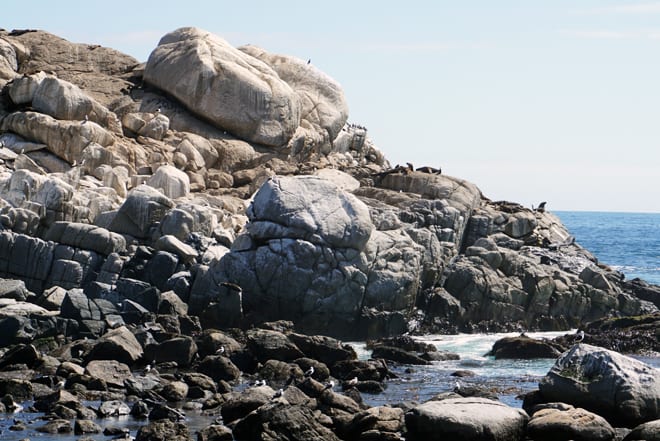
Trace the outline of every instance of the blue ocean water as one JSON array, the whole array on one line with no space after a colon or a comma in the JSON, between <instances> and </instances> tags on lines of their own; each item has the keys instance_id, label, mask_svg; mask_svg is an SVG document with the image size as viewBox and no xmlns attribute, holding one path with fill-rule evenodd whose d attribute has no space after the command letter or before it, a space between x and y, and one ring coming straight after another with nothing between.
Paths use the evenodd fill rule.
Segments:
<instances>
[{"instance_id":1,"label":"blue ocean water","mask_svg":"<svg viewBox=\"0 0 660 441\"><path fill-rule=\"evenodd\" d=\"M577 242L597 257L600 262L608 265L625 274L626 279L632 279L637 277L653 284L660 284L660 213L626 213L604 212L553 211L576 238Z\"/></svg>"}]
</instances>

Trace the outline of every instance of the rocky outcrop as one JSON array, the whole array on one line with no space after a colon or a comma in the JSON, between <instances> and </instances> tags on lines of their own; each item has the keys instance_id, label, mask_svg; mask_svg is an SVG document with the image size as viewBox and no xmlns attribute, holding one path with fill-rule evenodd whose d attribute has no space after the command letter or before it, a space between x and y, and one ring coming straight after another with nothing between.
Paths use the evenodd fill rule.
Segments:
<instances>
[{"instance_id":1,"label":"rocky outcrop","mask_svg":"<svg viewBox=\"0 0 660 441\"><path fill-rule=\"evenodd\" d=\"M563 354L539 384L539 388L544 399L548 401L560 401L584 408L600 415L613 424L633 427L641 423L660 418L660 372L642 362L615 352L584 344L578 344Z\"/></svg>"},{"instance_id":2,"label":"rocky outcrop","mask_svg":"<svg viewBox=\"0 0 660 441\"><path fill-rule=\"evenodd\" d=\"M270 146L282 146L287 143L300 123L300 104L295 93L272 69L262 62L237 50L216 35L193 28L181 28L164 36L150 56L145 68L144 77L146 81L173 96L186 106L190 111L220 128L227 130L246 140Z\"/></svg>"},{"instance_id":3,"label":"rocky outcrop","mask_svg":"<svg viewBox=\"0 0 660 441\"><path fill-rule=\"evenodd\" d=\"M354 339L412 332L448 332L483 330L564 329L609 316L657 314L654 288L626 281L579 246L552 213L485 198L474 184L444 174L432 167L390 166L369 138L367 127L348 122L348 105L340 85L310 63L249 45L236 50L218 37L196 28L182 28L165 35L145 65L106 48L70 43L41 31L0 32L0 73L4 86L0 127L0 277L19 278L47 310L32 309L40 315L60 312L63 319L85 321L78 331L97 336L124 324L138 324L155 314L179 316L160 324L165 329L242 327L278 319L292 320L297 330ZM10 335L40 333L18 318ZM3 311L29 315L27 303L3 306ZM163 301L162 291L176 296ZM651 341L650 333L635 341Z\"/></svg>"}]
</instances>

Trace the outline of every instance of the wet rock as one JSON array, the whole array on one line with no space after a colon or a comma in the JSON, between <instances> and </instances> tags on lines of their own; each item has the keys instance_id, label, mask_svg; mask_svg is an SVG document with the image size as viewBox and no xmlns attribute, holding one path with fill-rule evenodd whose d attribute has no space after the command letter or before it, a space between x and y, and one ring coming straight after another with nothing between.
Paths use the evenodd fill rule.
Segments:
<instances>
[{"instance_id":1,"label":"wet rock","mask_svg":"<svg viewBox=\"0 0 660 441\"><path fill-rule=\"evenodd\" d=\"M492 348L487 355L493 356L497 359L508 358L523 359L546 358L555 358L560 357L561 353L557 346L548 341L539 340L523 336L518 337L505 337L495 342Z\"/></svg>"},{"instance_id":2,"label":"wet rock","mask_svg":"<svg viewBox=\"0 0 660 441\"><path fill-rule=\"evenodd\" d=\"M76 419L74 426L74 434L78 436L93 433L101 433L101 427L93 421L89 420L80 419Z\"/></svg>"},{"instance_id":3,"label":"wet rock","mask_svg":"<svg viewBox=\"0 0 660 441\"><path fill-rule=\"evenodd\" d=\"M159 420L157 421L151 421L149 424L138 429L135 439L135 441L160 441L164 440L173 441L194 441L187 427L184 423L165 420Z\"/></svg>"},{"instance_id":4,"label":"wet rock","mask_svg":"<svg viewBox=\"0 0 660 441\"><path fill-rule=\"evenodd\" d=\"M43 433L55 434L70 433L73 431L70 421L65 419L55 419L48 422L43 425L36 428L37 431Z\"/></svg>"},{"instance_id":5,"label":"wet rock","mask_svg":"<svg viewBox=\"0 0 660 441\"><path fill-rule=\"evenodd\" d=\"M361 381L365 381L369 380L381 382L390 374L386 364L380 360L348 360L338 362L331 366L331 372L334 377L343 380L349 380L356 377Z\"/></svg>"},{"instance_id":6,"label":"wet rock","mask_svg":"<svg viewBox=\"0 0 660 441\"><path fill-rule=\"evenodd\" d=\"M239 421L234 428L233 433L236 438L248 441L259 440L266 436L271 440L308 441L336 441L340 439L329 429L320 424L314 413L305 406L299 405L291 406L281 403L274 402L260 408Z\"/></svg>"},{"instance_id":7,"label":"wet rock","mask_svg":"<svg viewBox=\"0 0 660 441\"><path fill-rule=\"evenodd\" d=\"M183 401L188 395L189 389L188 385L184 382L180 381L174 381L165 385L159 392L160 395L168 401L171 402Z\"/></svg>"},{"instance_id":8,"label":"wet rock","mask_svg":"<svg viewBox=\"0 0 660 441\"><path fill-rule=\"evenodd\" d=\"M262 329L253 329L246 332L247 342L247 346L257 359L264 362L270 359L285 361L292 361L296 359L304 357L304 355L297 346L290 341L285 335L280 332Z\"/></svg>"},{"instance_id":9,"label":"wet rock","mask_svg":"<svg viewBox=\"0 0 660 441\"><path fill-rule=\"evenodd\" d=\"M31 399L33 395L33 387L30 381L18 379L6 379L2 378L4 379L0 379L0 396L3 396L7 394L11 395L15 400L23 401Z\"/></svg>"},{"instance_id":10,"label":"wet rock","mask_svg":"<svg viewBox=\"0 0 660 441\"><path fill-rule=\"evenodd\" d=\"M660 399L660 372L642 362L615 352L584 344L577 344L562 355L539 384L540 392L547 401L559 401L584 408L601 416L613 424L631 427L651 420L658 419L660 410L657 404Z\"/></svg>"},{"instance_id":11,"label":"wet rock","mask_svg":"<svg viewBox=\"0 0 660 441\"><path fill-rule=\"evenodd\" d=\"M222 406L221 410L222 418L226 424L244 417L256 409L272 400L275 395L275 390L268 386L261 386L257 387L251 387L240 393L233 393Z\"/></svg>"},{"instance_id":12,"label":"wet rock","mask_svg":"<svg viewBox=\"0 0 660 441\"><path fill-rule=\"evenodd\" d=\"M372 352L372 357L377 358L382 358L391 361L393 361L404 364L423 365L431 364L430 362L411 352L409 352L399 348L377 345Z\"/></svg>"},{"instance_id":13,"label":"wet rock","mask_svg":"<svg viewBox=\"0 0 660 441\"><path fill-rule=\"evenodd\" d=\"M117 387L123 387L125 380L131 378L132 374L128 366L115 360L93 360L88 363L85 368L85 373L92 378L102 380L108 384Z\"/></svg>"},{"instance_id":14,"label":"wet rock","mask_svg":"<svg viewBox=\"0 0 660 441\"><path fill-rule=\"evenodd\" d=\"M143 349L131 331L128 330L125 326L121 326L106 333L93 345L86 358L88 360L115 360L128 365L131 365L140 359L143 354Z\"/></svg>"},{"instance_id":15,"label":"wet rock","mask_svg":"<svg viewBox=\"0 0 660 441\"><path fill-rule=\"evenodd\" d=\"M231 429L223 425L217 424L212 424L198 431L198 436L197 441L233 441L234 439Z\"/></svg>"},{"instance_id":16,"label":"wet rock","mask_svg":"<svg viewBox=\"0 0 660 441\"><path fill-rule=\"evenodd\" d=\"M209 376L215 381L235 381L240 377L241 373L239 369L233 363L230 359L221 355L206 356L200 363L197 369L199 372Z\"/></svg>"},{"instance_id":17,"label":"wet rock","mask_svg":"<svg viewBox=\"0 0 660 441\"><path fill-rule=\"evenodd\" d=\"M357 355L354 350L350 345L344 344L340 341L330 337L317 335L311 336L293 333L289 333L287 336L306 356L319 361L329 366L337 362L344 360L350 360L357 359Z\"/></svg>"},{"instance_id":18,"label":"wet rock","mask_svg":"<svg viewBox=\"0 0 660 441\"><path fill-rule=\"evenodd\" d=\"M165 362L175 362L180 366L189 366L197 353L197 347L194 340L190 337L186 336L182 336L169 339L157 344L146 346L144 356L148 360L154 360L158 363Z\"/></svg>"},{"instance_id":19,"label":"wet rock","mask_svg":"<svg viewBox=\"0 0 660 441\"><path fill-rule=\"evenodd\" d=\"M19 344L6 351L0 358L0 369L6 368L8 366L12 365L23 364L29 367L33 367L41 361L41 355L32 344Z\"/></svg>"}]
</instances>

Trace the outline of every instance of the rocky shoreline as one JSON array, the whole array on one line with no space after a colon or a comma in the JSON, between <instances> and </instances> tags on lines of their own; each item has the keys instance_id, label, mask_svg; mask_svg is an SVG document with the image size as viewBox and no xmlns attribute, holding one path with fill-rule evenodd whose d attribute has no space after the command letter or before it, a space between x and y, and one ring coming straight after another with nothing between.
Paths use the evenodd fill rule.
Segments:
<instances>
[{"instance_id":1,"label":"rocky shoreline","mask_svg":"<svg viewBox=\"0 0 660 441\"><path fill-rule=\"evenodd\" d=\"M339 340L367 340L403 334L581 329L598 345L624 352L657 351L660 287L626 279L583 249L549 210L487 199L474 184L442 173L438 167L391 166L361 125L349 122L348 104L340 85L308 62L251 46L234 48L217 36L195 28L180 28L164 36L145 63L105 47L72 43L41 30L0 31L0 349L5 408L34 397L35 408L58 417L50 430L66 432L68 420L126 412L126 402L134 403L135 412L148 412L169 435L139 435L144 439L186 439L178 410L165 403L189 400L206 409L219 409L223 424L199 437L209 439L400 439L405 427L410 439L427 439L428 417L438 406L365 408L352 389L377 390L389 373L384 359L425 360L413 351L381 346L374 361L360 362ZM516 437L522 436L528 418L518 411L498 408L514 421ZM81 405L83 399L119 402L108 411ZM269 383L236 392L239 378L252 378ZM467 402L469 414L492 403ZM337 394L337 387L356 378L358 383ZM448 401L452 410L463 402Z\"/></svg>"}]
</instances>

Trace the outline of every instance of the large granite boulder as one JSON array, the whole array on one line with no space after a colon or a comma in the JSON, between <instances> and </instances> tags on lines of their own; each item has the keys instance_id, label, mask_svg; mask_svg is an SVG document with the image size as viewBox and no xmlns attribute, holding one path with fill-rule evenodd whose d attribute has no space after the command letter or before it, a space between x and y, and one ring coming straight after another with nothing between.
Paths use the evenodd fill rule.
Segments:
<instances>
[{"instance_id":1,"label":"large granite boulder","mask_svg":"<svg viewBox=\"0 0 660 441\"><path fill-rule=\"evenodd\" d=\"M284 81L293 89L301 105L301 127L296 136L293 143L305 144L305 137L319 140L312 145L319 151L327 154L332 148L332 142L344 126L348 117L348 105L340 85L326 74L304 60L284 55L272 54L256 46L249 45L238 48L243 52L262 61L271 67L278 75Z\"/></svg>"},{"instance_id":2,"label":"large granite boulder","mask_svg":"<svg viewBox=\"0 0 660 441\"><path fill-rule=\"evenodd\" d=\"M236 49L219 37L197 28L180 28L164 36L150 56L144 71L144 80L173 96L197 116L246 140L270 146L281 146L286 144L300 123L300 104L296 95L290 87L278 77L277 73L261 61Z\"/></svg>"},{"instance_id":3,"label":"large granite boulder","mask_svg":"<svg viewBox=\"0 0 660 441\"><path fill-rule=\"evenodd\" d=\"M341 191L331 182L311 176L275 177L265 182L255 196L247 212L250 221L246 226L246 232L235 240L231 251L211 266L205 276L196 278L191 295L191 313L198 311L219 295L223 282L229 281L241 287L243 295L243 310L247 318L255 321L285 319L294 321L308 333L321 333L338 336L355 336L360 331L355 326L365 311L379 310L386 314L394 311L404 317L414 305L419 281L422 248L403 232L375 231L366 205L351 194ZM404 331L405 323L401 320L396 332Z\"/></svg>"},{"instance_id":4,"label":"large granite boulder","mask_svg":"<svg viewBox=\"0 0 660 441\"><path fill-rule=\"evenodd\" d=\"M553 403L535 412L529 422L527 428L527 436L536 441L551 440L578 440L609 441L614 439L616 433L613 427L603 418L586 410L561 403Z\"/></svg>"},{"instance_id":5,"label":"large granite boulder","mask_svg":"<svg viewBox=\"0 0 660 441\"><path fill-rule=\"evenodd\" d=\"M559 401L584 408L604 417L613 424L633 427L638 424L660 418L660 371L642 362L613 351L585 344L577 344L562 355L540 383L538 388L546 401Z\"/></svg>"},{"instance_id":6,"label":"large granite boulder","mask_svg":"<svg viewBox=\"0 0 660 441\"><path fill-rule=\"evenodd\" d=\"M430 401L415 407L406 413L405 418L408 435L407 439L418 441L430 441L450 439L458 441L474 441L478 440L499 441L524 440L525 428L529 417L520 409L515 409L499 402L483 398L451 398L440 401Z\"/></svg>"}]
</instances>

